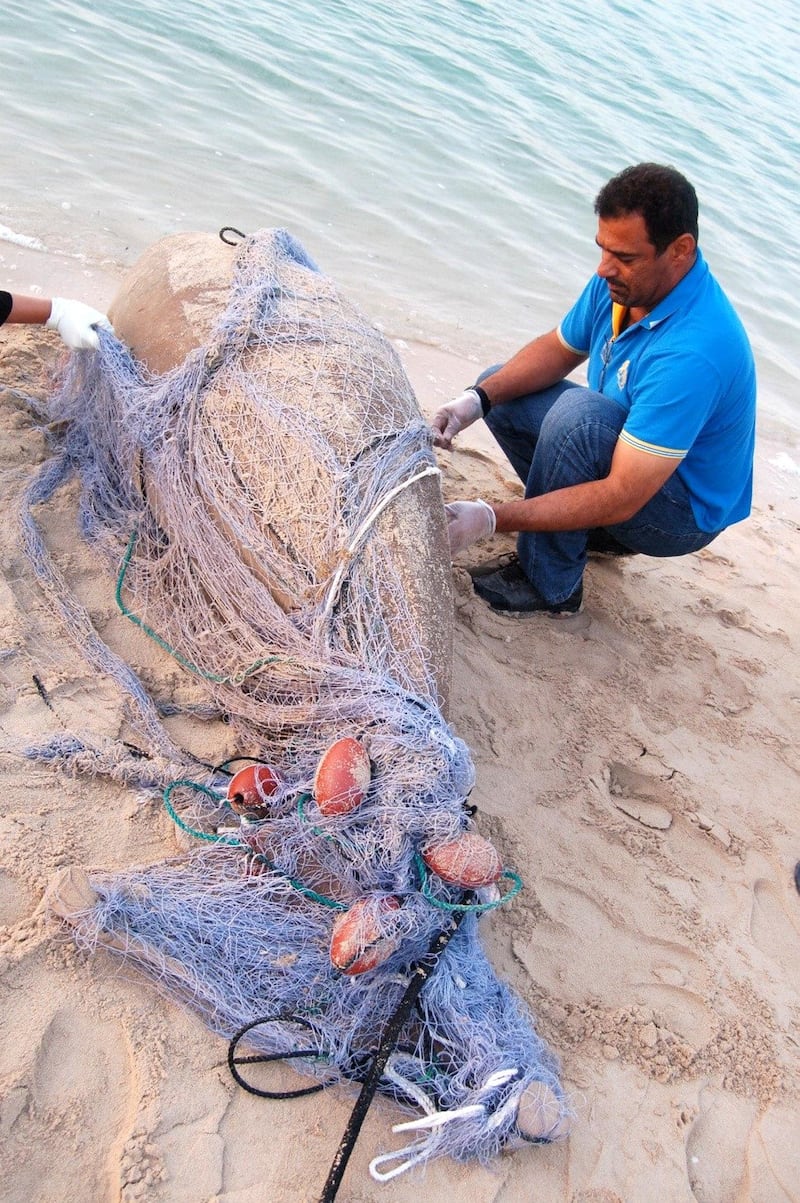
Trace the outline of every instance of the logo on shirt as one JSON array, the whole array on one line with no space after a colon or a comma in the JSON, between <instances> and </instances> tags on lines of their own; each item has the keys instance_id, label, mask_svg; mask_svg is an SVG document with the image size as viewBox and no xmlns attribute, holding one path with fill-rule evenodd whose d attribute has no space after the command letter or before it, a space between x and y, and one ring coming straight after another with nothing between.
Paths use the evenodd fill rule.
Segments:
<instances>
[{"instance_id":1,"label":"logo on shirt","mask_svg":"<svg viewBox=\"0 0 800 1203\"><path fill-rule=\"evenodd\" d=\"M616 375L617 385L620 391L623 391L626 385L630 360L626 360L619 368Z\"/></svg>"}]
</instances>

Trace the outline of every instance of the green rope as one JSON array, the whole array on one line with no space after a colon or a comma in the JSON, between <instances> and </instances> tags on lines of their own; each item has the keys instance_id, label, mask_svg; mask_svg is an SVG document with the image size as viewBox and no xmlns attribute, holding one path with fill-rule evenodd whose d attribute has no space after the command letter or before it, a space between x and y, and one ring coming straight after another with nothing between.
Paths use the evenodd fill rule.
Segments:
<instances>
[{"instance_id":1,"label":"green rope","mask_svg":"<svg viewBox=\"0 0 800 1203\"><path fill-rule=\"evenodd\" d=\"M308 824L314 834L330 842L335 842L345 854L358 855L358 850L354 844L339 833L335 834L324 831L315 825L312 820L308 818L305 812L305 804L311 800L312 795L308 793L303 793L298 796L297 809L301 822Z\"/></svg>"},{"instance_id":2,"label":"green rope","mask_svg":"<svg viewBox=\"0 0 800 1203\"><path fill-rule=\"evenodd\" d=\"M263 667L277 663L293 663L293 661L277 656L268 657L256 661L239 675L231 676L211 673L201 668L185 658L125 605L122 599L122 591L124 582L138 537L138 529L133 530L121 565L116 584L115 599L120 612L140 629L160 647L176 660L180 665L192 673L215 684L241 685L247 678Z\"/></svg>"},{"instance_id":3,"label":"green rope","mask_svg":"<svg viewBox=\"0 0 800 1203\"><path fill-rule=\"evenodd\" d=\"M290 885L307 898L329 908L344 911L349 910L349 905L320 894L291 877L280 869L264 855L260 853L252 852L253 859L265 865L286 878Z\"/></svg>"},{"instance_id":4,"label":"green rope","mask_svg":"<svg viewBox=\"0 0 800 1203\"><path fill-rule=\"evenodd\" d=\"M511 889L500 898L490 902L479 904L452 904L434 896L431 890L428 871L420 854L416 852L415 861L421 882L420 888L423 895L432 905L449 912L459 912L480 913L494 909L510 901L523 889L523 883L521 877L511 870L504 870L500 876L510 880L514 883Z\"/></svg>"},{"instance_id":5,"label":"green rope","mask_svg":"<svg viewBox=\"0 0 800 1203\"><path fill-rule=\"evenodd\" d=\"M312 833L329 841L333 841L333 837L316 826L307 817L305 813L305 804L311 800L312 795L306 792L299 794L297 801L297 810L300 821L311 826Z\"/></svg>"},{"instance_id":6,"label":"green rope","mask_svg":"<svg viewBox=\"0 0 800 1203\"><path fill-rule=\"evenodd\" d=\"M239 848L248 847L239 840L200 831L192 828L183 821L176 811L170 800L172 791L179 787L186 787L214 799L218 804L225 800L218 794L209 788L187 779L173 781L165 790L163 796L164 805L170 817L181 830L198 839L217 844L221 844Z\"/></svg>"},{"instance_id":7,"label":"green rope","mask_svg":"<svg viewBox=\"0 0 800 1203\"><path fill-rule=\"evenodd\" d=\"M348 909L348 905L320 894L288 875L265 856L252 850L248 844L233 838L206 833L192 828L181 819L170 800L171 792L178 787L186 787L210 797L219 803L225 800L212 789L187 779L173 781L164 791L163 799L166 810L172 819L181 830L200 840L232 847L251 853L253 859L265 865L285 878L293 888L307 898L329 908L343 911ZM307 799L311 796L306 794L300 797Z\"/></svg>"}]
</instances>

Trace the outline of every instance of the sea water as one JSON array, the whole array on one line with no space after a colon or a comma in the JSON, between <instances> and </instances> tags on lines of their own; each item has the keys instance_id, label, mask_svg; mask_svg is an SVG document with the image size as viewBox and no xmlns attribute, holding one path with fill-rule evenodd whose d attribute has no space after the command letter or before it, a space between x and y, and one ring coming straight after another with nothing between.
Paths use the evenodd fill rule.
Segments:
<instances>
[{"instance_id":1,"label":"sea water","mask_svg":"<svg viewBox=\"0 0 800 1203\"><path fill-rule=\"evenodd\" d=\"M480 363L500 358L560 319L596 266L594 195L607 178L628 164L647 159L675 165L693 181L701 201L701 246L746 324L757 355L762 405L800 429L800 321L797 187L800 39L794 0L636 0L543 0L250 0L6 0L0 44L0 237L94 262L131 263L155 238L177 230L285 226L388 334L447 347Z\"/></svg>"}]
</instances>

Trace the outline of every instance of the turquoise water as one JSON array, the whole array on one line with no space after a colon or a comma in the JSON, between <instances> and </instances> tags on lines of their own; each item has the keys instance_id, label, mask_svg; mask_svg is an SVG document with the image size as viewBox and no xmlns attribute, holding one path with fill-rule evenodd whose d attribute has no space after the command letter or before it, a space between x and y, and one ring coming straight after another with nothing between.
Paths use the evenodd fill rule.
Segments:
<instances>
[{"instance_id":1,"label":"turquoise water","mask_svg":"<svg viewBox=\"0 0 800 1203\"><path fill-rule=\"evenodd\" d=\"M595 267L593 197L606 178L630 162L649 158L675 164L693 180L701 200L701 245L744 319L757 352L763 404L800 429L800 320L797 186L800 32L791 0L722 2L594 0L590 5L473 0L293 0L255 0L247 6L225 0L103 0L7 0L1 46L0 236L99 261L132 262L151 241L172 230L286 225L368 314L396 337L421 339L482 360L500 357L545 327L555 325Z\"/></svg>"}]
</instances>

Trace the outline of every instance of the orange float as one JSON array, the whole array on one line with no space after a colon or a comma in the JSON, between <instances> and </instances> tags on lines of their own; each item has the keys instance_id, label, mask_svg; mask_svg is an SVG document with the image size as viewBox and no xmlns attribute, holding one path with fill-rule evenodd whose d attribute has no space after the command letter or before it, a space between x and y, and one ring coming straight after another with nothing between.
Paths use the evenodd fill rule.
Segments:
<instances>
[{"instance_id":1,"label":"orange float","mask_svg":"<svg viewBox=\"0 0 800 1203\"><path fill-rule=\"evenodd\" d=\"M266 818L270 812L269 800L279 787L280 782L272 769L267 764L254 764L246 767L235 774L228 785L227 802L235 813L257 819Z\"/></svg>"},{"instance_id":2,"label":"orange float","mask_svg":"<svg viewBox=\"0 0 800 1203\"><path fill-rule=\"evenodd\" d=\"M390 915L400 910L400 904L397 898L390 896L369 896L360 899L346 911L337 916L333 926L330 947L330 960L335 967L350 976L358 975L374 968L385 961L396 949L399 935L391 930L398 925L386 921Z\"/></svg>"},{"instance_id":3,"label":"orange float","mask_svg":"<svg viewBox=\"0 0 800 1203\"><path fill-rule=\"evenodd\" d=\"M422 858L428 868L448 884L458 885L472 890L493 884L502 876L502 863L498 852L488 840L474 832L465 832L454 840L438 844L431 844L422 849Z\"/></svg>"},{"instance_id":4,"label":"orange float","mask_svg":"<svg viewBox=\"0 0 800 1203\"><path fill-rule=\"evenodd\" d=\"M316 770L313 787L314 798L321 813L327 817L350 813L360 805L369 787L371 775L371 766L367 751L359 741L351 737L345 737L332 744L323 755Z\"/></svg>"}]
</instances>

